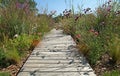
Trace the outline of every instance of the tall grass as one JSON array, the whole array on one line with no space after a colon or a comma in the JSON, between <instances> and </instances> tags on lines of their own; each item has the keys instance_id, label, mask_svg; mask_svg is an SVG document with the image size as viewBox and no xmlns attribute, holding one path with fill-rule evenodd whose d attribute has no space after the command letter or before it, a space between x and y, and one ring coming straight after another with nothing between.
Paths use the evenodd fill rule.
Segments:
<instances>
[{"instance_id":1,"label":"tall grass","mask_svg":"<svg viewBox=\"0 0 120 76\"><path fill-rule=\"evenodd\" d=\"M99 6L98 7L95 12L91 12L91 9L89 8L83 9L85 10L77 14L72 13L70 14L73 14L73 17L67 18L62 19L61 22L63 25L63 27L62 27L67 34L71 34L78 44L78 48L80 48L80 51L87 56L88 59L91 64L96 64L96 63L101 56L106 52L108 52L115 62L116 63L120 62L119 57L120 56L116 55L120 53L119 49L120 49L119 45L119 41L120 33L119 34L120 26L119 28L120 22L120 3L117 1L112 1L110 0Z\"/></svg>"},{"instance_id":2,"label":"tall grass","mask_svg":"<svg viewBox=\"0 0 120 76\"><path fill-rule=\"evenodd\" d=\"M0 7L0 43L0 68L6 67L12 64L15 64L20 62L21 58L22 58L27 54L30 52L30 48L34 40L36 40L40 41L40 40L44 34L50 30L54 24L54 22L51 16L48 16L48 15L44 13L45 14L38 14L37 10L35 10L31 9L30 2L24 1L22 1L22 2L18 0L19 1L14 0L10 0L6 3L8 4L4 4L4 7ZM24 6L22 7L18 6L20 5Z\"/></svg>"},{"instance_id":3,"label":"tall grass","mask_svg":"<svg viewBox=\"0 0 120 76\"><path fill-rule=\"evenodd\" d=\"M119 76L120 75L120 71L118 70L114 70L110 72L105 72L103 76Z\"/></svg>"}]
</instances>

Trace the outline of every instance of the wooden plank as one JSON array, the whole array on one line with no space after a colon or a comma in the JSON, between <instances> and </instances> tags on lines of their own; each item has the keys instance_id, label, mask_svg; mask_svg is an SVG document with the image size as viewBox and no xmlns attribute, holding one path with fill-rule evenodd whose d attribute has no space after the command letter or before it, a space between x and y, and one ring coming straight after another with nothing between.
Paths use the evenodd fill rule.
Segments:
<instances>
[{"instance_id":1,"label":"wooden plank","mask_svg":"<svg viewBox=\"0 0 120 76\"><path fill-rule=\"evenodd\" d=\"M65 64L77 63L81 63L81 61L79 60L27 60L26 63L35 64L36 63L41 64L45 63L43 64L60 64L67 63Z\"/></svg>"},{"instance_id":2,"label":"wooden plank","mask_svg":"<svg viewBox=\"0 0 120 76\"><path fill-rule=\"evenodd\" d=\"M97 76L93 74L95 73L91 72L38 72L32 73L34 72L20 72L22 73L18 75L21 76L32 76L30 75L37 76Z\"/></svg>"},{"instance_id":3,"label":"wooden plank","mask_svg":"<svg viewBox=\"0 0 120 76\"><path fill-rule=\"evenodd\" d=\"M27 71L31 72L35 71L40 72L47 72L45 71L50 72L54 72L52 71L57 72L72 72L70 71L77 72L86 72L84 71L89 72L93 71L91 68L87 67L76 67L78 68L74 67L66 67L68 68L64 67L52 68L35 68L31 67L33 68L29 67L23 67L21 71Z\"/></svg>"},{"instance_id":4,"label":"wooden plank","mask_svg":"<svg viewBox=\"0 0 120 76\"><path fill-rule=\"evenodd\" d=\"M67 56L61 57L58 56L54 57L56 56L52 57L54 56L49 57L41 56L37 57L39 56L33 56L35 57L32 56L27 59L32 60L36 60L47 59L52 60L50 59L55 60L57 60L55 59L60 60L73 59L78 59L76 60L81 59L83 58L81 57L65 57Z\"/></svg>"},{"instance_id":5,"label":"wooden plank","mask_svg":"<svg viewBox=\"0 0 120 76\"><path fill-rule=\"evenodd\" d=\"M90 67L89 64L83 65L84 64L75 63L69 64L71 65L65 64L31 64L27 63L29 64L26 63L24 66L26 69L26 67L30 67L33 68L31 67L36 68L53 68L57 67L55 68L62 67L77 67L75 68L80 67Z\"/></svg>"},{"instance_id":6,"label":"wooden plank","mask_svg":"<svg viewBox=\"0 0 120 76\"><path fill-rule=\"evenodd\" d=\"M57 55L63 55L61 56L66 55L64 56L74 54L78 54L78 52L58 52L55 50L51 50L48 52L39 52L41 51L32 52L31 55L37 55L35 54L40 55L54 55L52 56Z\"/></svg>"},{"instance_id":7,"label":"wooden plank","mask_svg":"<svg viewBox=\"0 0 120 76\"><path fill-rule=\"evenodd\" d=\"M55 56L63 57L65 56L68 57L72 56L70 57L75 56L80 56L77 54L65 54L67 55L59 54L43 54L35 53L37 54L32 54L29 56L46 56L44 57L49 56L54 56L57 57Z\"/></svg>"},{"instance_id":8,"label":"wooden plank","mask_svg":"<svg viewBox=\"0 0 120 76\"><path fill-rule=\"evenodd\" d=\"M45 40L44 38L33 51L30 56L21 69L17 76L97 76L94 73L93 69L90 66L86 61L82 54L79 54L78 49L77 50L74 46L76 45L71 36L70 35L66 35L62 34L62 31L58 30L58 31L54 29L50 33L45 36Z\"/></svg>"}]
</instances>

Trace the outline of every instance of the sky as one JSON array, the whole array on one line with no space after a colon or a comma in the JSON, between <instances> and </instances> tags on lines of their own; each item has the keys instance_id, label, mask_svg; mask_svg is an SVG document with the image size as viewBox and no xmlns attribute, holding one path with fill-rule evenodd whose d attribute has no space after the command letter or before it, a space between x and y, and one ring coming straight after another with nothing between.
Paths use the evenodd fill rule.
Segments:
<instances>
[{"instance_id":1,"label":"sky","mask_svg":"<svg viewBox=\"0 0 120 76\"><path fill-rule=\"evenodd\" d=\"M37 4L37 8L41 14L42 12L43 14L43 10L46 8L48 14L50 11L55 11L53 10L58 11L56 13L57 15L61 13L66 9L70 9L71 5L71 2L73 4L75 12L76 11L80 11L78 10L78 6L79 4L80 8L84 9L89 7L90 8L93 10L95 10L96 7L106 1L109 1L107 0L35 0L35 1Z\"/></svg>"}]
</instances>

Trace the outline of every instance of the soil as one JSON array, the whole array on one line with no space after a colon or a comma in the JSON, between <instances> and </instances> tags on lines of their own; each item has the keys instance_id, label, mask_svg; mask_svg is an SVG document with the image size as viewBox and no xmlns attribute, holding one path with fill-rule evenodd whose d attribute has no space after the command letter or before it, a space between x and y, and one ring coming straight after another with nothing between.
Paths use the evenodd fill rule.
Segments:
<instances>
[{"instance_id":1,"label":"soil","mask_svg":"<svg viewBox=\"0 0 120 76\"><path fill-rule=\"evenodd\" d=\"M117 64L113 63L112 59L108 53L106 53L102 55L101 58L97 61L96 65L91 65L97 75L98 76L103 76L104 73L107 72L115 70L120 70L120 64Z\"/></svg>"}]
</instances>

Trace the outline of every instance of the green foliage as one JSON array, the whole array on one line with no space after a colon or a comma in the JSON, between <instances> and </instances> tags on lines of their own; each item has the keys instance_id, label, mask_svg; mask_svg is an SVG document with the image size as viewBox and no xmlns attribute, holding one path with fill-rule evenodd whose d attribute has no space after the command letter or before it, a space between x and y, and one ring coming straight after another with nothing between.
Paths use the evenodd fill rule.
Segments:
<instances>
[{"instance_id":1,"label":"green foliage","mask_svg":"<svg viewBox=\"0 0 120 76\"><path fill-rule=\"evenodd\" d=\"M105 76L119 76L120 75L120 71L116 70L114 70L110 72L106 72L102 75Z\"/></svg>"},{"instance_id":2,"label":"green foliage","mask_svg":"<svg viewBox=\"0 0 120 76\"><path fill-rule=\"evenodd\" d=\"M85 13L80 12L80 15L76 14L72 14L77 18L72 17L70 18L65 18L61 20L61 22L63 26L64 32L68 34L71 34L75 40L78 44L78 47L80 50L87 58L91 64L96 64L97 60L99 60L99 59L105 52L109 52L114 62L118 64L120 56L119 58L120 49L119 45L120 41L120 32L119 34L120 26L120 12L119 14L120 8L120 3L115 1L116 2L112 1L113 2L109 1L111 2L107 2L103 5L98 7L95 12L97 13L89 13L89 10L87 9L84 11Z\"/></svg>"},{"instance_id":3,"label":"green foliage","mask_svg":"<svg viewBox=\"0 0 120 76\"><path fill-rule=\"evenodd\" d=\"M101 56L104 50L103 44L101 40L99 37L92 37L89 39L89 41L88 40L86 41L89 47L90 47L90 50L88 56L89 56L89 60L91 64L95 64L97 61ZM87 41L88 41L88 42Z\"/></svg>"},{"instance_id":4,"label":"green foliage","mask_svg":"<svg viewBox=\"0 0 120 76\"><path fill-rule=\"evenodd\" d=\"M19 63L21 59L22 58L29 52L31 51L29 49L31 45L33 40L39 38L40 40L40 37L33 35L21 34L23 35L19 35L17 38L11 39L9 39L5 37L3 42L2 45L4 45L0 47L0 67L6 67L12 64Z\"/></svg>"},{"instance_id":5,"label":"green foliage","mask_svg":"<svg viewBox=\"0 0 120 76\"><path fill-rule=\"evenodd\" d=\"M47 32L48 32L54 23L51 17L50 17L46 14L38 14L37 10L36 9L36 4L34 0L4 0L0 0L0 43L0 68L6 67L12 64L15 64L20 62L21 58L22 58L31 51L29 49L33 41L33 40L38 39L36 40L41 39L42 36ZM22 7L18 6L20 5L24 6Z\"/></svg>"},{"instance_id":6,"label":"green foliage","mask_svg":"<svg viewBox=\"0 0 120 76\"><path fill-rule=\"evenodd\" d=\"M9 76L11 75L7 72L0 72L0 76Z\"/></svg>"},{"instance_id":7,"label":"green foliage","mask_svg":"<svg viewBox=\"0 0 120 76\"><path fill-rule=\"evenodd\" d=\"M4 53L3 48L0 48L0 68L4 67L2 66L8 66L4 64L7 62L4 60L6 59L5 52Z\"/></svg>"},{"instance_id":8,"label":"green foliage","mask_svg":"<svg viewBox=\"0 0 120 76\"><path fill-rule=\"evenodd\" d=\"M118 35L112 35L112 36L109 42L108 43L108 49L110 52L111 57L112 57L114 62L116 63L120 63L120 54L119 56L120 52L120 37L119 39Z\"/></svg>"},{"instance_id":9,"label":"green foliage","mask_svg":"<svg viewBox=\"0 0 120 76\"><path fill-rule=\"evenodd\" d=\"M20 7L16 5L16 1L13 1L11 2L10 3L8 6L10 6L5 8L0 8L0 13L1 11L0 16L1 14L0 19L0 29L1 27L0 34L0 38L1 42L3 39L3 35L8 36L8 38L13 38L15 34L20 34L18 35L25 34L33 34L42 33L42 36L45 32L49 31L49 26L53 25L53 21L51 17L48 17L45 13L44 15L40 14L39 16L35 14L37 13L36 12L35 10L33 11L30 10L31 7L25 8L20 8ZM34 1L34 0L32 0L33 2L30 1L31 5L33 3L34 5ZM36 6L31 6L34 7ZM29 6L29 3L28 4Z\"/></svg>"},{"instance_id":10,"label":"green foliage","mask_svg":"<svg viewBox=\"0 0 120 76\"><path fill-rule=\"evenodd\" d=\"M33 38L34 40L33 36L25 34L21 34L23 35L18 36L18 38L12 40L12 42L14 42L15 49L16 47L18 51L20 56L25 56L23 55L27 53L25 52L30 50L28 50L30 47L30 43L31 45Z\"/></svg>"}]
</instances>

